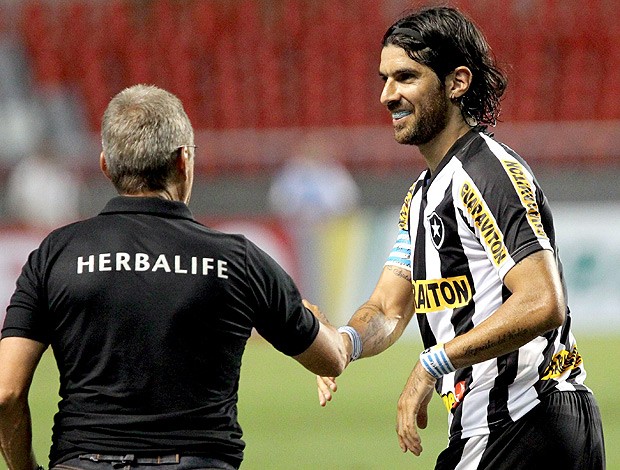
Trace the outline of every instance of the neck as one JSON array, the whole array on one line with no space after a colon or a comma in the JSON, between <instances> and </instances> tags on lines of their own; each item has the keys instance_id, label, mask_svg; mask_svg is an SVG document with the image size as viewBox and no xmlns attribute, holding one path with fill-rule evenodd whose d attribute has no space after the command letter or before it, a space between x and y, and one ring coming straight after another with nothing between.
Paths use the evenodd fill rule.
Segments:
<instances>
[{"instance_id":1,"label":"neck","mask_svg":"<svg viewBox=\"0 0 620 470\"><path fill-rule=\"evenodd\" d=\"M182 202L187 203L186 199L177 190L177 188L168 188L158 191L153 191L145 190L135 193L124 193L121 195L128 197L155 197L160 198L165 200Z\"/></svg>"},{"instance_id":2,"label":"neck","mask_svg":"<svg viewBox=\"0 0 620 470\"><path fill-rule=\"evenodd\" d=\"M436 136L430 141L424 144L419 145L419 149L425 160L430 171L434 174L438 166L445 156L449 149L453 146L456 141L468 132L472 128L463 119L449 121L446 127Z\"/></svg>"}]
</instances>

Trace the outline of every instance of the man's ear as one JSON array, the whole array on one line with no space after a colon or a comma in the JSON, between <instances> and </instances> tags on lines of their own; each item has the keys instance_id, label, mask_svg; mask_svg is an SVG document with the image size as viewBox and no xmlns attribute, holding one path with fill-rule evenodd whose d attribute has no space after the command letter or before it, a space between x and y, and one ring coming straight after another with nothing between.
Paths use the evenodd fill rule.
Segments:
<instances>
[{"instance_id":1,"label":"man's ear","mask_svg":"<svg viewBox=\"0 0 620 470\"><path fill-rule=\"evenodd\" d=\"M183 176L183 179L187 179L188 175L187 175L190 156L189 152L189 148L185 146L182 146L177 153L177 158L176 163L179 174Z\"/></svg>"},{"instance_id":2,"label":"man's ear","mask_svg":"<svg viewBox=\"0 0 620 470\"><path fill-rule=\"evenodd\" d=\"M100 159L99 164L100 162L100 168L105 176L109 179L111 179L108 169L106 160L103 152L101 152L100 155Z\"/></svg>"},{"instance_id":3,"label":"man's ear","mask_svg":"<svg viewBox=\"0 0 620 470\"><path fill-rule=\"evenodd\" d=\"M471 85L473 75L470 69L465 66L459 66L451 73L446 78L446 90L450 99L454 100L459 98L467 92Z\"/></svg>"}]
</instances>

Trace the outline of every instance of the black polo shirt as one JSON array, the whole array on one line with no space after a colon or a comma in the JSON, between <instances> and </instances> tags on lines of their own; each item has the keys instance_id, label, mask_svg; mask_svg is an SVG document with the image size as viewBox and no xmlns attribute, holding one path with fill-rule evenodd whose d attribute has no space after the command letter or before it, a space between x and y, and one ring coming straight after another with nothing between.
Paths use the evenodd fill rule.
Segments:
<instances>
[{"instance_id":1,"label":"black polo shirt","mask_svg":"<svg viewBox=\"0 0 620 470\"><path fill-rule=\"evenodd\" d=\"M84 452L152 454L170 453L205 454L239 464L242 458L244 445L236 407L242 353L253 328L285 355L296 355L307 349L318 333L318 321L304 306L292 280L275 261L243 236L220 233L196 222L185 204L155 198L115 197L98 216L59 229L51 233L29 257L8 308L2 335L29 338L52 346L60 374L60 404L54 422L51 465Z\"/></svg>"}]
</instances>

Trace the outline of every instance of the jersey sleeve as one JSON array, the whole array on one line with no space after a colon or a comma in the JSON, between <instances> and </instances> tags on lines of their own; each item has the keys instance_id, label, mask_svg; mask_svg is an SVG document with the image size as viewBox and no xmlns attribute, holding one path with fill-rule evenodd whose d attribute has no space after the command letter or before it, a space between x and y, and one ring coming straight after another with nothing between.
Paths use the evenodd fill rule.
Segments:
<instances>
[{"instance_id":1,"label":"jersey sleeve","mask_svg":"<svg viewBox=\"0 0 620 470\"><path fill-rule=\"evenodd\" d=\"M8 305L2 331L2 338L11 337L21 337L31 339L49 345L50 338L48 309L44 296L44 289L42 279L42 272L41 257L42 247L31 253L16 283L16 288Z\"/></svg>"},{"instance_id":2,"label":"jersey sleeve","mask_svg":"<svg viewBox=\"0 0 620 470\"><path fill-rule=\"evenodd\" d=\"M411 240L408 231L400 229L395 242L389 255L385 263L385 266L395 266L411 270Z\"/></svg>"},{"instance_id":3,"label":"jersey sleeve","mask_svg":"<svg viewBox=\"0 0 620 470\"><path fill-rule=\"evenodd\" d=\"M528 167L511 151L492 139L484 137L496 158L485 163L486 167L470 173L466 173L455 186L456 191L454 195L455 202L483 247L489 259L502 279L515 264L534 252L545 249L553 250L546 228L552 229L551 216L546 206L544 197Z\"/></svg>"},{"instance_id":4,"label":"jersey sleeve","mask_svg":"<svg viewBox=\"0 0 620 470\"><path fill-rule=\"evenodd\" d=\"M259 334L284 354L291 356L297 355L305 351L313 342L319 331L319 321L302 303L301 295L293 280L276 261L247 239L246 266L248 278L257 306L254 316L255 327Z\"/></svg>"}]
</instances>

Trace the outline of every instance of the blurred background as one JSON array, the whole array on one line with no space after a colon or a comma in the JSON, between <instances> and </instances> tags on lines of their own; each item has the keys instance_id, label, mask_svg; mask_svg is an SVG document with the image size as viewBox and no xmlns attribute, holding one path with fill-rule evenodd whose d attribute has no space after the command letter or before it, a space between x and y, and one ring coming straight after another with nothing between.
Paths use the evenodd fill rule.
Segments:
<instances>
[{"instance_id":1,"label":"blurred background","mask_svg":"<svg viewBox=\"0 0 620 470\"><path fill-rule=\"evenodd\" d=\"M115 191L98 169L100 118L109 99L123 88L136 83L156 84L176 94L183 102L197 132L197 179L190 207L199 220L220 230L244 233L271 254L293 275L305 296L322 307L335 324L343 323L371 292L396 236L398 212L407 189L424 167L416 148L395 144L388 114L378 102L382 84L377 74L382 33L405 9L421 5L417 1L389 0L0 0L0 301L3 312L27 255L53 227L96 214ZM620 335L620 124L620 3L616 0L464 0L448 2L461 8L481 27L510 80L495 135L526 158L544 188L553 210L577 333L593 339Z\"/></svg>"},{"instance_id":2,"label":"blurred background","mask_svg":"<svg viewBox=\"0 0 620 470\"><path fill-rule=\"evenodd\" d=\"M0 302L6 303L27 253L51 227L96 214L115 191L98 170L100 118L110 98L126 86L143 82L164 87L181 98L196 129L198 149L196 186L191 207L198 219L221 229L246 233L289 269L307 297L322 305L331 317L347 319L352 309L367 298L395 237L398 209L407 190L424 166L416 148L394 143L389 116L378 101L382 85L377 73L382 33L404 10L421 3L397 0L0 0ZM527 158L553 206L576 322L584 328L619 328L620 282L615 274L620 262L620 73L620 4L615 0L509 0L465 0L452 2L478 22L510 80L495 135Z\"/></svg>"}]
</instances>

